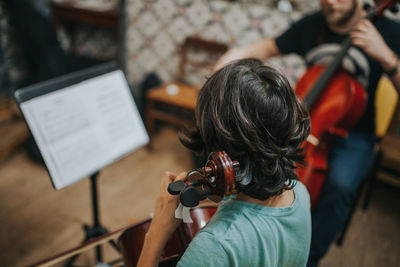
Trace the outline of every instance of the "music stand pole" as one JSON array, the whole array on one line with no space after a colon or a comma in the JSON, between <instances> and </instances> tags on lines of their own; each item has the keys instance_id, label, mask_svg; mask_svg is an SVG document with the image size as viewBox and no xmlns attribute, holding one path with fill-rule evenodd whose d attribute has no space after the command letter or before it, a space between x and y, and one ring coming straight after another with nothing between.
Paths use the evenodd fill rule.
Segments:
<instances>
[{"instance_id":1,"label":"music stand pole","mask_svg":"<svg viewBox=\"0 0 400 267\"><path fill-rule=\"evenodd\" d=\"M107 233L109 231L100 224L99 214L98 193L97 183L97 179L99 172L97 172L90 176L91 189L92 205L93 223L92 227L86 224L83 227L86 234L85 241L84 239L83 243L93 238L99 237ZM102 262L102 254L101 245L95 247L96 253L96 257L97 263ZM119 252L121 252L119 246L112 239L108 242ZM67 262L66 266L72 266L73 263L79 255L76 255Z\"/></svg>"},{"instance_id":2,"label":"music stand pole","mask_svg":"<svg viewBox=\"0 0 400 267\"><path fill-rule=\"evenodd\" d=\"M90 176L91 185L92 201L93 223L93 227L91 228L87 225L85 225L85 229L87 234L86 239L87 240L94 237L100 236L108 232L108 230L101 226L99 217L98 198L97 183L97 179L99 172L96 172L96 173ZM102 262L102 255L101 246L96 246L96 259L98 262Z\"/></svg>"}]
</instances>

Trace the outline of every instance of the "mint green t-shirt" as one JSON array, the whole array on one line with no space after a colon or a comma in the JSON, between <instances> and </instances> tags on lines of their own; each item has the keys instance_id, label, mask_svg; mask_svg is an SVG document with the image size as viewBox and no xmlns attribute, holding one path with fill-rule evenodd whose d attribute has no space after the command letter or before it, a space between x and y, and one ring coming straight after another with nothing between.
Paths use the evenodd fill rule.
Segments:
<instances>
[{"instance_id":1,"label":"mint green t-shirt","mask_svg":"<svg viewBox=\"0 0 400 267\"><path fill-rule=\"evenodd\" d=\"M281 208L264 206L252 203L234 200L229 200L222 203L215 214L203 230L197 233L179 262L177 266L252 266L274 267L281 266L305 266L307 262L311 239L311 220L309 195L303 183L297 182L294 188L295 199L291 206Z\"/></svg>"}]
</instances>

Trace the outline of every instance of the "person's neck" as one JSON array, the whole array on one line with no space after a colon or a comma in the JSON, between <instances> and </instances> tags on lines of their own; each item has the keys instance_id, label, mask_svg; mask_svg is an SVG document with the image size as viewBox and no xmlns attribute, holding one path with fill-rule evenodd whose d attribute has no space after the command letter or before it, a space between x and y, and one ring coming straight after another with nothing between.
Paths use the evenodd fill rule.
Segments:
<instances>
[{"instance_id":1,"label":"person's neck","mask_svg":"<svg viewBox=\"0 0 400 267\"><path fill-rule=\"evenodd\" d=\"M292 205L294 201L295 198L293 189L291 190L284 190L282 194L274 196L271 197L266 200L261 200L253 198L243 193L239 193L236 198L236 200L238 200L248 202L265 206L274 207L288 207Z\"/></svg>"},{"instance_id":2,"label":"person's neck","mask_svg":"<svg viewBox=\"0 0 400 267\"><path fill-rule=\"evenodd\" d=\"M328 27L334 32L340 34L346 34L350 32L353 28L360 20L366 16L366 12L365 11L362 7L358 7L355 12L353 16L344 24L339 25L333 24L328 24Z\"/></svg>"}]
</instances>

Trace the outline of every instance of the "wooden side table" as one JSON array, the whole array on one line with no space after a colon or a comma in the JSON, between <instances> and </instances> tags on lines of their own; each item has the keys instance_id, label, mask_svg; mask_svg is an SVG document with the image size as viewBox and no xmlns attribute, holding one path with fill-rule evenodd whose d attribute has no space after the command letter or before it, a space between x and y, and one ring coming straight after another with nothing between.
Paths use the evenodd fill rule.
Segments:
<instances>
[{"instance_id":1,"label":"wooden side table","mask_svg":"<svg viewBox=\"0 0 400 267\"><path fill-rule=\"evenodd\" d=\"M148 132L150 137L154 134L155 122L157 120L165 122L181 127L193 125L195 121L195 116L194 116L198 94L200 90L199 87L188 85L186 78L188 72L187 67L195 67L195 72L204 68L211 70L215 63L222 54L227 51L228 47L226 44L204 39L197 36L188 36L183 43L180 52L180 57L179 61L177 82L172 82L149 90L146 96L146 101L147 105L146 112L146 123ZM171 89L170 85L176 85L178 90L175 92Z\"/></svg>"},{"instance_id":2,"label":"wooden side table","mask_svg":"<svg viewBox=\"0 0 400 267\"><path fill-rule=\"evenodd\" d=\"M169 123L180 127L189 126L194 123L194 114L199 88L189 86L178 83L169 83L149 90L146 97L147 102L146 113L146 124L149 136L151 137L154 133L155 127L155 121L157 120ZM174 94L169 94L167 87L175 84L179 90ZM189 113L189 116L185 117L185 113Z\"/></svg>"}]
</instances>

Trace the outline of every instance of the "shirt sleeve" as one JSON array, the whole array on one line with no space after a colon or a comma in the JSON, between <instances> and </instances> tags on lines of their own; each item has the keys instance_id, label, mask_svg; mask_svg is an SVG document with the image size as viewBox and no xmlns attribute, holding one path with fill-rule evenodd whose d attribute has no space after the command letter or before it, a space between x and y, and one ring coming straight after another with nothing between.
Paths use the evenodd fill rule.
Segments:
<instances>
[{"instance_id":1,"label":"shirt sleeve","mask_svg":"<svg viewBox=\"0 0 400 267\"><path fill-rule=\"evenodd\" d=\"M194 267L199 266L230 266L229 258L225 250L219 241L210 233L204 231L198 233L195 237L190 243L184 254L176 266L181 267L192 266Z\"/></svg>"}]
</instances>

